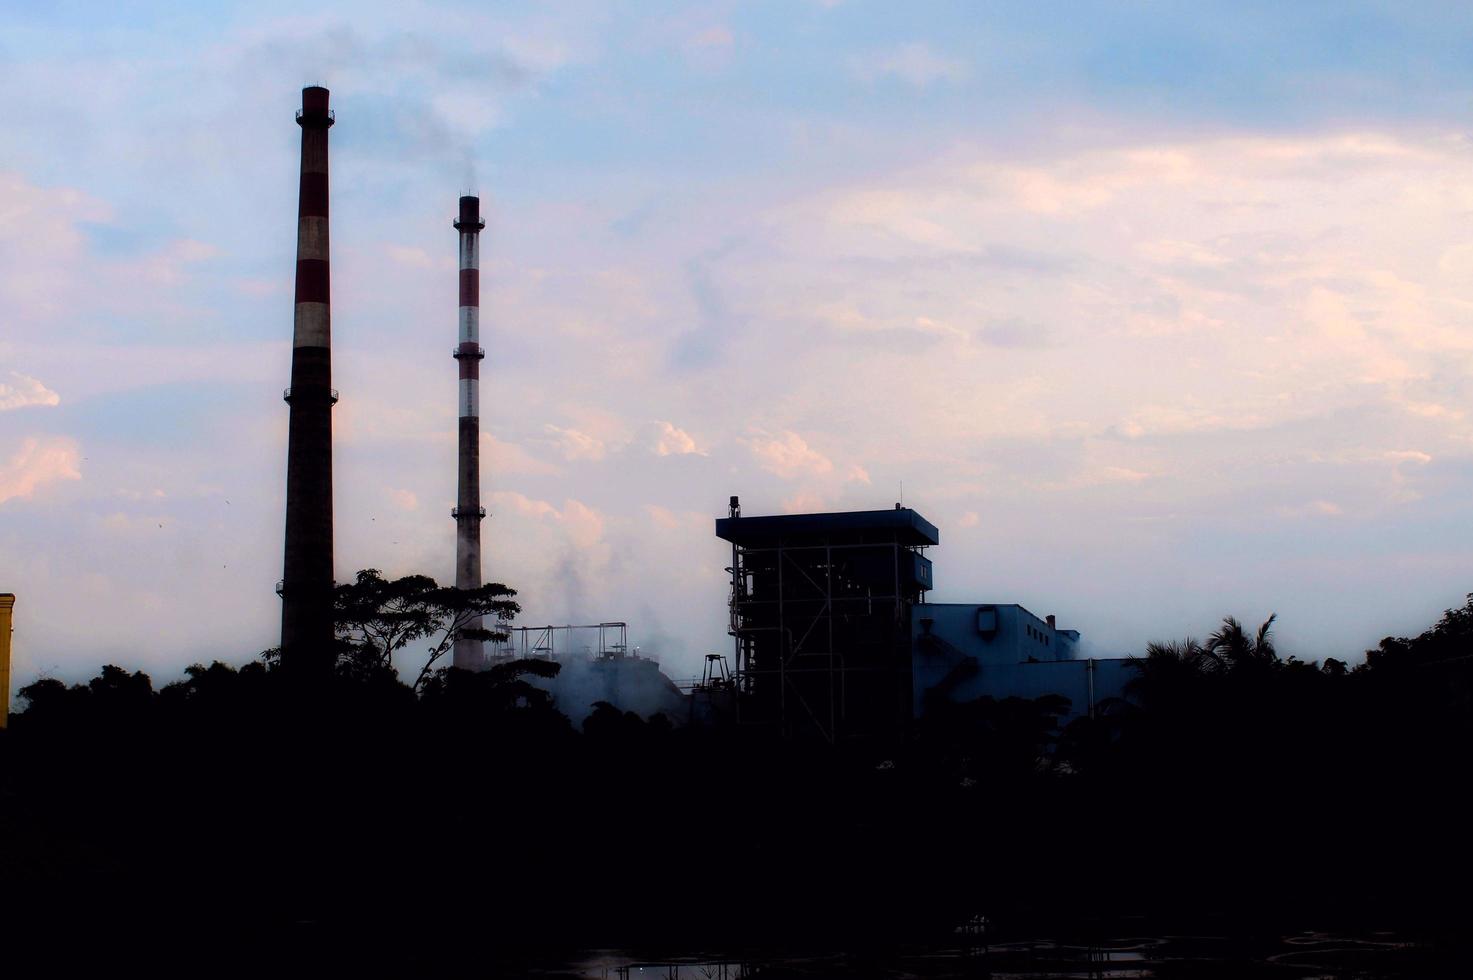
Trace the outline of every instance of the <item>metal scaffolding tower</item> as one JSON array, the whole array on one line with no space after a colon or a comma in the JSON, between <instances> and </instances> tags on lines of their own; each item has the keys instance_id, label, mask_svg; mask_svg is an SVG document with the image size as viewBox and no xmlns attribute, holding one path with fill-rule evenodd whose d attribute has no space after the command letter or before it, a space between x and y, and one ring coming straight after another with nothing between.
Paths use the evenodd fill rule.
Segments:
<instances>
[{"instance_id":1,"label":"metal scaffolding tower","mask_svg":"<svg viewBox=\"0 0 1473 980\"><path fill-rule=\"evenodd\" d=\"M911 713L910 610L931 585L931 564L922 549L939 542L936 528L910 509L742 518L738 498L732 498L730 516L717 521L717 535L732 544L729 633L734 637L738 712L742 722L775 724L786 734L815 733L829 742L855 738L891 739L903 735Z\"/></svg>"}]
</instances>

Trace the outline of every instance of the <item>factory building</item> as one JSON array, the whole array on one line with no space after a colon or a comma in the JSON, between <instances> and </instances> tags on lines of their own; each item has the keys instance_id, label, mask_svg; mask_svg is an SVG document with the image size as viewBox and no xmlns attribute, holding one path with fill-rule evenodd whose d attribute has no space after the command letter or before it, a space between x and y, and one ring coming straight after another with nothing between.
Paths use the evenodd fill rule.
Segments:
<instances>
[{"instance_id":1,"label":"factory building","mask_svg":"<svg viewBox=\"0 0 1473 980\"><path fill-rule=\"evenodd\" d=\"M918 718L937 697L959 702L990 696L999 699L1007 697L1037 698L1046 695L1062 695L1071 701L1070 719L1092 712L1101 701L1121 695L1133 672L1127 659L1080 658L1081 633L1074 629L1058 629L1053 614L1041 619L1019 604L921 603L912 609L912 646L913 712Z\"/></svg>"},{"instance_id":2,"label":"factory building","mask_svg":"<svg viewBox=\"0 0 1473 980\"><path fill-rule=\"evenodd\" d=\"M826 740L899 740L939 697L954 701L1059 694L1071 700L1071 718L1090 713L1103 699L1120 696L1130 673L1126 660L1080 659L1080 632L1058 628L1052 615L1040 618L1018 604L925 602L934 577L927 549L939 545L939 530L916 511L898 505L892 510L742 517L738 498L732 497L728 517L716 520L716 536L732 544L729 633L734 637L738 721L775 726L788 735L815 734Z\"/></svg>"}]
</instances>

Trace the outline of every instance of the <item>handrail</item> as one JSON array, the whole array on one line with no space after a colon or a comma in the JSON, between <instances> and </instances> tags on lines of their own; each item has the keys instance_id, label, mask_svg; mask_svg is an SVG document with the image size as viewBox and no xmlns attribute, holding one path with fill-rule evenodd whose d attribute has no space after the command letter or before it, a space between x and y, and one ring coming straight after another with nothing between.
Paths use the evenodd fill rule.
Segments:
<instances>
[{"instance_id":1,"label":"handrail","mask_svg":"<svg viewBox=\"0 0 1473 980\"><path fill-rule=\"evenodd\" d=\"M285 579L277 581L275 588L277 594L284 597L286 586ZM334 580L330 580L328 584L329 589L335 589L338 583Z\"/></svg>"},{"instance_id":2,"label":"handrail","mask_svg":"<svg viewBox=\"0 0 1473 980\"><path fill-rule=\"evenodd\" d=\"M339 392L335 389L328 388L328 391L331 405L339 402ZM283 400L290 404L292 398L293 388L288 387L283 390Z\"/></svg>"}]
</instances>

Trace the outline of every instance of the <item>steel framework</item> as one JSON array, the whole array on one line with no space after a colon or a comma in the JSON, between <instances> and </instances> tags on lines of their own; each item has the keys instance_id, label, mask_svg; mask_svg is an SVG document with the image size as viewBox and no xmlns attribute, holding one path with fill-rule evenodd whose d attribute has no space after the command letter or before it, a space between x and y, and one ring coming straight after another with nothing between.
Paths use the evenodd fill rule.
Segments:
<instances>
[{"instance_id":1,"label":"steel framework","mask_svg":"<svg viewBox=\"0 0 1473 980\"><path fill-rule=\"evenodd\" d=\"M584 625L557 625L509 627L509 637L492 651L488 659L491 663L533 658L553 660L562 657L582 655L592 659L617 659L635 655L628 647L628 625L622 621Z\"/></svg>"},{"instance_id":2,"label":"steel framework","mask_svg":"<svg viewBox=\"0 0 1473 980\"><path fill-rule=\"evenodd\" d=\"M934 528L909 511L861 512L849 515L792 515L782 518L742 518L735 498L729 520L718 522L718 533L732 542L729 633L733 637L739 720L776 725L787 735L810 731L830 742L851 738L895 738L903 734L911 713L910 610L930 584L930 562L922 556L925 545L936 543Z\"/></svg>"}]
</instances>

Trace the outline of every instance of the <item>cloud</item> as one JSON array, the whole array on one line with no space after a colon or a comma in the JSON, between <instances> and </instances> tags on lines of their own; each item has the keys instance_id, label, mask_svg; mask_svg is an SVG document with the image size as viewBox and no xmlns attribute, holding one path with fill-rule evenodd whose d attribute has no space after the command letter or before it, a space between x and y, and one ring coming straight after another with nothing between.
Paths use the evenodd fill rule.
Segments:
<instances>
[{"instance_id":1,"label":"cloud","mask_svg":"<svg viewBox=\"0 0 1473 980\"><path fill-rule=\"evenodd\" d=\"M191 239L180 239L125 265L129 272L141 280L157 286L178 286L186 280L188 267L217 257L220 253L219 247Z\"/></svg>"},{"instance_id":2,"label":"cloud","mask_svg":"<svg viewBox=\"0 0 1473 980\"><path fill-rule=\"evenodd\" d=\"M89 264L82 261L87 252L87 239L79 224L84 221L107 221L112 210L101 201L76 189L43 187L29 181L22 173L0 171L0 254L0 298L7 310L7 331L12 337L32 319L52 316L71 307L78 295L79 273Z\"/></svg>"},{"instance_id":3,"label":"cloud","mask_svg":"<svg viewBox=\"0 0 1473 980\"><path fill-rule=\"evenodd\" d=\"M427 252L421 248L393 245L387 245L385 249L390 258L394 261L407 266L420 269L431 269L436 263Z\"/></svg>"},{"instance_id":4,"label":"cloud","mask_svg":"<svg viewBox=\"0 0 1473 980\"><path fill-rule=\"evenodd\" d=\"M1344 515L1344 509L1339 505L1331 501L1323 500L1314 500L1302 504L1281 506L1276 509L1276 513L1282 517L1294 519L1309 517L1339 517Z\"/></svg>"},{"instance_id":5,"label":"cloud","mask_svg":"<svg viewBox=\"0 0 1473 980\"><path fill-rule=\"evenodd\" d=\"M668 508L648 503L644 508L651 521L660 527L669 530L678 529L681 525L680 518L675 512Z\"/></svg>"},{"instance_id":6,"label":"cloud","mask_svg":"<svg viewBox=\"0 0 1473 980\"><path fill-rule=\"evenodd\" d=\"M566 529L571 544L578 548L591 548L603 538L605 525L605 518L599 511L577 500L569 499L564 501L564 505L558 517Z\"/></svg>"},{"instance_id":7,"label":"cloud","mask_svg":"<svg viewBox=\"0 0 1473 980\"><path fill-rule=\"evenodd\" d=\"M667 421L656 421L652 426L650 448L658 456L694 454L702 454L695 440L684 430Z\"/></svg>"},{"instance_id":8,"label":"cloud","mask_svg":"<svg viewBox=\"0 0 1473 980\"><path fill-rule=\"evenodd\" d=\"M734 42L735 38L730 28L724 25L714 25L710 27L700 31L688 39L687 46L693 48L723 48L730 47Z\"/></svg>"},{"instance_id":9,"label":"cloud","mask_svg":"<svg viewBox=\"0 0 1473 980\"><path fill-rule=\"evenodd\" d=\"M549 424L544 429L553 436L563 457L568 460L600 460L606 455L607 447L603 441L588 434L572 428L563 428Z\"/></svg>"},{"instance_id":10,"label":"cloud","mask_svg":"<svg viewBox=\"0 0 1473 980\"><path fill-rule=\"evenodd\" d=\"M578 500L566 499L560 509L548 501L532 498L517 492L504 491L491 494L492 499L503 509L509 508L514 513L540 520L550 521L562 530L570 544L578 548L591 548L600 542L604 535L606 519L600 511Z\"/></svg>"},{"instance_id":11,"label":"cloud","mask_svg":"<svg viewBox=\"0 0 1473 980\"><path fill-rule=\"evenodd\" d=\"M1225 411L1212 411L1189 405L1168 406L1164 405L1143 405L1129 419L1109 427L1107 433L1133 439L1222 431L1250 431L1267 427L1271 421L1246 406L1233 406Z\"/></svg>"},{"instance_id":12,"label":"cloud","mask_svg":"<svg viewBox=\"0 0 1473 980\"><path fill-rule=\"evenodd\" d=\"M793 431L784 431L774 435L760 432L741 440L762 468L784 479L808 476L821 476L831 473L834 468L832 461L821 453L811 448L803 437Z\"/></svg>"},{"instance_id":13,"label":"cloud","mask_svg":"<svg viewBox=\"0 0 1473 980\"><path fill-rule=\"evenodd\" d=\"M292 288L291 280L284 278L240 277L235 280L234 285L239 292L252 297L260 297L285 294Z\"/></svg>"},{"instance_id":14,"label":"cloud","mask_svg":"<svg viewBox=\"0 0 1473 980\"><path fill-rule=\"evenodd\" d=\"M939 55L928 45L922 42L908 42L888 51L874 54L855 62L854 71L861 79L870 80L886 77L895 77L917 88L924 88L939 81L963 81L968 75L966 63Z\"/></svg>"},{"instance_id":15,"label":"cloud","mask_svg":"<svg viewBox=\"0 0 1473 980\"><path fill-rule=\"evenodd\" d=\"M826 512L830 509L829 499L820 493L808 491L803 491L784 499L781 504L781 510L785 513L803 513Z\"/></svg>"},{"instance_id":16,"label":"cloud","mask_svg":"<svg viewBox=\"0 0 1473 980\"><path fill-rule=\"evenodd\" d=\"M109 533L124 536L131 536L136 542L140 535L152 535L161 530L171 521L170 515L163 513L134 513L114 512L102 517L99 523Z\"/></svg>"},{"instance_id":17,"label":"cloud","mask_svg":"<svg viewBox=\"0 0 1473 980\"><path fill-rule=\"evenodd\" d=\"M81 480L80 455L76 444L70 439L58 437L43 439L33 437L24 439L20 449L0 468L0 505L12 499L31 497L37 489L58 480Z\"/></svg>"},{"instance_id":18,"label":"cloud","mask_svg":"<svg viewBox=\"0 0 1473 980\"><path fill-rule=\"evenodd\" d=\"M695 308L695 323L681 334L672 348L671 357L672 366L681 371L709 368L717 362L742 319L731 311L723 293L717 286L712 275L712 255L688 261L685 271L690 296Z\"/></svg>"},{"instance_id":19,"label":"cloud","mask_svg":"<svg viewBox=\"0 0 1473 980\"><path fill-rule=\"evenodd\" d=\"M11 174L0 177L0 363L61 385L65 406L41 416L86 446L85 482L37 484L35 498L60 491L96 520L47 523L39 506L0 536L0 565L25 578L57 627L40 656L74 665L93 655L169 662L269 646L279 623L280 514L297 180L296 82L321 78L334 92L334 366L339 573L366 566L447 576L453 566L454 434L454 196L492 159L503 198L483 241L483 405L488 571L519 588L530 617L640 618L651 597L695 653L725 643L723 550L708 525L735 491L749 512L887 507L903 474L906 501L934 520L987 529L985 563L956 544L936 551L938 580L951 596L1073 601L1086 634L1125 649L1146 605L1154 628L1176 624L1171 597L1199 590L1226 607L1256 589L1322 593L1316 643L1340 643L1373 614L1440 596L1473 566L1438 530L1466 511L1473 440L1472 161L1458 126L1423 128L1407 114L1342 113L1385 131L1344 132L1279 116L1262 126L1236 97L1224 130L1205 99L1189 128L1128 112L1096 78L1090 91L1043 89L1028 39L920 31L898 15L854 43L855 11L748 17L711 32L726 11L445 11L399 6L291 15L251 12L185 37L68 30L21 36L8 63ZM775 84L771 100L721 100L749 49L782 81L846 72L883 97L840 106L829 87ZM1267 534L1262 515L1317 500L1344 510L1291 536ZM115 512L142 523L129 548L108 552L90 531ZM85 595L110 627L106 643L63 622L73 594ZM841 28L819 57L792 36ZM1360 548L1379 557L1348 571L1325 558ZM181 419L209 434L184 450L173 441ZM995 95L1002 114L968 114L978 92ZM117 487L165 489L159 502L118 497ZM417 510L393 507L389 492L413 495Z\"/></svg>"},{"instance_id":20,"label":"cloud","mask_svg":"<svg viewBox=\"0 0 1473 980\"><path fill-rule=\"evenodd\" d=\"M1052 333L1048 328L1038 324L1032 324L1014 320L986 324L975 329L972 336L979 343L990 346L1009 349L1042 349L1052 345Z\"/></svg>"},{"instance_id":21,"label":"cloud","mask_svg":"<svg viewBox=\"0 0 1473 980\"><path fill-rule=\"evenodd\" d=\"M1106 466L1098 470L1091 478L1100 482L1138 483L1149 478L1151 473L1120 466Z\"/></svg>"},{"instance_id":22,"label":"cloud","mask_svg":"<svg viewBox=\"0 0 1473 980\"><path fill-rule=\"evenodd\" d=\"M419 506L418 496L412 491L405 489L390 489L389 494L389 499L398 508L405 511L416 511Z\"/></svg>"},{"instance_id":23,"label":"cloud","mask_svg":"<svg viewBox=\"0 0 1473 980\"><path fill-rule=\"evenodd\" d=\"M688 16L674 18L668 26L669 30L679 32L677 43L682 53L685 64L693 71L709 74L725 71L732 63L737 50L737 38L731 27L725 24L701 24Z\"/></svg>"},{"instance_id":24,"label":"cloud","mask_svg":"<svg viewBox=\"0 0 1473 980\"><path fill-rule=\"evenodd\" d=\"M558 467L537 458L531 454L519 444L499 439L484 430L481 435L483 457L486 461L484 465L490 468L493 473L512 475L548 475L560 473Z\"/></svg>"},{"instance_id":25,"label":"cloud","mask_svg":"<svg viewBox=\"0 0 1473 980\"><path fill-rule=\"evenodd\" d=\"M60 402L59 395L47 387L39 380L12 370L9 374L11 380L7 382L0 381L0 411L4 411L33 406L57 406Z\"/></svg>"},{"instance_id":26,"label":"cloud","mask_svg":"<svg viewBox=\"0 0 1473 980\"><path fill-rule=\"evenodd\" d=\"M679 511L656 504L646 504L643 509L652 523L665 530L680 531L688 534L708 530L712 519L710 514L697 511Z\"/></svg>"}]
</instances>

